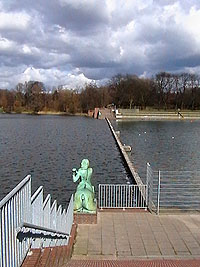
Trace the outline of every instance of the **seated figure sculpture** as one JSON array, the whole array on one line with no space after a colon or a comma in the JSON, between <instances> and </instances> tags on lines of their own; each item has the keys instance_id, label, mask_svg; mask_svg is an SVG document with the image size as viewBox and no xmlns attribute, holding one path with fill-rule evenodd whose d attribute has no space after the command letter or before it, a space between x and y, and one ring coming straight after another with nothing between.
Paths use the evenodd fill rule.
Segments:
<instances>
[{"instance_id":1,"label":"seated figure sculpture","mask_svg":"<svg viewBox=\"0 0 200 267\"><path fill-rule=\"evenodd\" d=\"M93 170L89 166L89 160L87 159L83 159L81 163L81 166L78 170L78 172L75 168L71 171L73 171L73 182L77 182L80 178L80 181L77 187L74 199L74 211L76 212L91 213L95 213L96 211L96 203L94 190L94 186L92 186L91 181L92 172Z\"/></svg>"}]
</instances>

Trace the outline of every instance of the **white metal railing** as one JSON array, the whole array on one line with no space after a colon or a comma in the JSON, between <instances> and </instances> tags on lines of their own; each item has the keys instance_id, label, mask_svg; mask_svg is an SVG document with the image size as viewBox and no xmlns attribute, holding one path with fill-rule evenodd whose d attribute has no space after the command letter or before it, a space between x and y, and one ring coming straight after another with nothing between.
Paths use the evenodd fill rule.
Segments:
<instances>
[{"instance_id":1,"label":"white metal railing","mask_svg":"<svg viewBox=\"0 0 200 267\"><path fill-rule=\"evenodd\" d=\"M142 208L147 209L146 201L145 200L143 196L146 191L146 185L140 185L108 184L99 184L99 208L103 209L104 208L124 208L122 209L129 208Z\"/></svg>"},{"instance_id":2,"label":"white metal railing","mask_svg":"<svg viewBox=\"0 0 200 267\"><path fill-rule=\"evenodd\" d=\"M61 205L57 208L57 203L55 200L51 207L51 197L49 194L43 202L43 187L39 187L31 198L31 176L28 175L2 200L0 202L0 267L17 267L21 265L30 247L43 247L64 245L68 244L70 234L73 222L73 194L72 196L67 211L62 209Z\"/></svg>"},{"instance_id":3,"label":"white metal railing","mask_svg":"<svg viewBox=\"0 0 200 267\"><path fill-rule=\"evenodd\" d=\"M164 170L153 171L149 163L147 163L147 177L148 207L150 211L155 211L158 215L161 210L165 210L170 211L170 210L195 211L200 211L200 171L187 171L183 170L179 171L162 171Z\"/></svg>"},{"instance_id":4,"label":"white metal railing","mask_svg":"<svg viewBox=\"0 0 200 267\"><path fill-rule=\"evenodd\" d=\"M16 229L20 226L21 222L29 220L30 216L30 211L31 205L30 201L31 187L31 176L29 175L10 192L0 203L0 250L1 254L0 261L0 267L20 266L22 262L26 255L30 245L30 239L25 239L21 241L16 238Z\"/></svg>"},{"instance_id":5,"label":"white metal railing","mask_svg":"<svg viewBox=\"0 0 200 267\"><path fill-rule=\"evenodd\" d=\"M157 212L159 215L159 210L164 209L185 210L196 211L200 211L200 171L183 171L185 170L177 171L165 171L159 170L158 173L159 182L158 185L158 199Z\"/></svg>"}]
</instances>

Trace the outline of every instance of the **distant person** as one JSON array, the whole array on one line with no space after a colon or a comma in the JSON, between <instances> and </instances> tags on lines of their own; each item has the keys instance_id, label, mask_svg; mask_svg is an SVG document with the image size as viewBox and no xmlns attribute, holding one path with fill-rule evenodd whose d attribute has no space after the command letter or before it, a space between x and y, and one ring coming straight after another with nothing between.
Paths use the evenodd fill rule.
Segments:
<instances>
[{"instance_id":1,"label":"distant person","mask_svg":"<svg viewBox=\"0 0 200 267\"><path fill-rule=\"evenodd\" d=\"M97 119L99 119L101 115L101 112L99 110L97 114Z\"/></svg>"}]
</instances>

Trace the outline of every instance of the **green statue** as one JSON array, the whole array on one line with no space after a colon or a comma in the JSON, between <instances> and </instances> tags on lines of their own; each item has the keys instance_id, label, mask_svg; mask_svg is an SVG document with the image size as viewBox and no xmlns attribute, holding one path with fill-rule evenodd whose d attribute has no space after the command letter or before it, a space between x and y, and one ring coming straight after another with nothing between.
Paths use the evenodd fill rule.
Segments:
<instances>
[{"instance_id":1,"label":"green statue","mask_svg":"<svg viewBox=\"0 0 200 267\"><path fill-rule=\"evenodd\" d=\"M74 199L74 211L76 212L91 213L96 213L96 202L94 188L91 183L91 178L93 170L89 166L89 160L87 159L83 159L81 163L81 167L80 167L77 172L76 168L73 168L72 173L73 171L73 182L77 182L80 178L80 181L77 187Z\"/></svg>"}]
</instances>

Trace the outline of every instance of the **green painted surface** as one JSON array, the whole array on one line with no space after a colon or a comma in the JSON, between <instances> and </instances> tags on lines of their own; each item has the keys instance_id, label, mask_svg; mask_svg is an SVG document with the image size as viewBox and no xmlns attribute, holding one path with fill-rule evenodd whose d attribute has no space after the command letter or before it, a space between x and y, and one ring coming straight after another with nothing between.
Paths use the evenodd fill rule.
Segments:
<instances>
[{"instance_id":1,"label":"green painted surface","mask_svg":"<svg viewBox=\"0 0 200 267\"><path fill-rule=\"evenodd\" d=\"M92 186L91 181L92 174L93 170L89 166L89 160L87 159L83 159L81 163L81 167L77 170L73 167L73 182L77 182L80 178L80 181L77 187L74 199L74 211L76 212L89 213L96 213L96 202L94 190L94 186Z\"/></svg>"}]
</instances>

